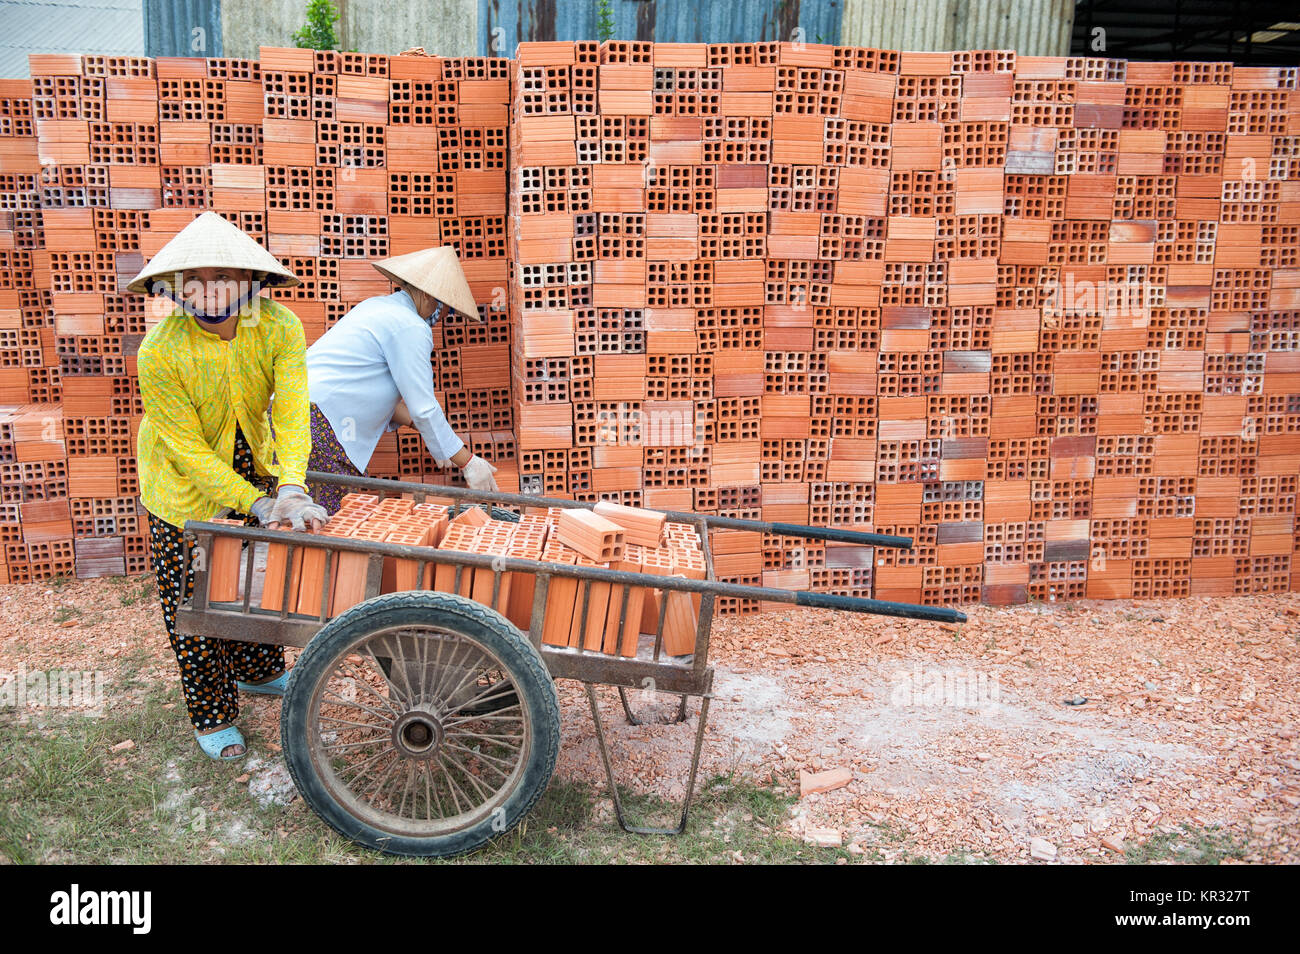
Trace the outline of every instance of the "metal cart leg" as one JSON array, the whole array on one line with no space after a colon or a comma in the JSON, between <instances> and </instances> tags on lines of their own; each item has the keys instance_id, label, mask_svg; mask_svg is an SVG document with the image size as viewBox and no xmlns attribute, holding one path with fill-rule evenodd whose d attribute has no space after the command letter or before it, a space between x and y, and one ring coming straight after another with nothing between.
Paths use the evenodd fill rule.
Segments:
<instances>
[{"instance_id":1,"label":"metal cart leg","mask_svg":"<svg viewBox=\"0 0 1300 954\"><path fill-rule=\"evenodd\" d=\"M683 803L681 819L676 828L666 828L631 826L627 822L615 781L613 768L601 718L594 683L584 683L592 713L597 739L606 771L609 788L619 825L625 832L639 834L680 835L685 831L696 782L711 697L701 696L700 719L696 734L687 790ZM684 711L686 699L683 695L682 707Z\"/></svg>"},{"instance_id":2,"label":"metal cart leg","mask_svg":"<svg viewBox=\"0 0 1300 954\"><path fill-rule=\"evenodd\" d=\"M631 710L625 688L620 686L618 692L627 721L632 725L643 725L647 722L636 717ZM676 716L666 720L655 720L655 724L673 724L686 721L687 715L687 694L681 694L679 707Z\"/></svg>"}]
</instances>

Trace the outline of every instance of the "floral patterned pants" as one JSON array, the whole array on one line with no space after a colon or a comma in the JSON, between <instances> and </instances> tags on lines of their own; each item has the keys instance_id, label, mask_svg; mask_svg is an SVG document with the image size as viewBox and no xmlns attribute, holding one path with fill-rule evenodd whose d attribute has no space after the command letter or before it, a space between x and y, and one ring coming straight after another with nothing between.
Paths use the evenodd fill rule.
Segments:
<instances>
[{"instance_id":1,"label":"floral patterned pants","mask_svg":"<svg viewBox=\"0 0 1300 954\"><path fill-rule=\"evenodd\" d=\"M310 421L312 446L307 469L323 472L348 476L364 476L355 467L340 444L328 420L315 403L310 404ZM310 483L307 489L314 502L323 507L331 517L342 507L342 498L349 492L348 488L329 483Z\"/></svg>"},{"instance_id":2,"label":"floral patterned pants","mask_svg":"<svg viewBox=\"0 0 1300 954\"><path fill-rule=\"evenodd\" d=\"M149 513L151 558L155 570L164 623L179 665L184 697L191 722L198 731L233 722L239 713L236 680L258 682L277 675L285 669L283 646L190 635L178 635L175 629L176 611L180 602L193 594L193 566L184 566L183 530ZM268 490L272 479L255 475L252 453L241 432L236 428L233 469L257 486ZM253 526L257 519L245 515L245 522Z\"/></svg>"}]
</instances>

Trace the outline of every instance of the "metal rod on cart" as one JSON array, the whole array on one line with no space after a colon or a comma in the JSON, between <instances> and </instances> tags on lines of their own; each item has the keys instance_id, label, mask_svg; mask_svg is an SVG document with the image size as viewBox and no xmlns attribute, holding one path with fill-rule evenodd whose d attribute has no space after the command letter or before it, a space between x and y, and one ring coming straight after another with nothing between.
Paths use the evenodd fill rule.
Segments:
<instances>
[{"instance_id":1,"label":"metal rod on cart","mask_svg":"<svg viewBox=\"0 0 1300 954\"><path fill-rule=\"evenodd\" d=\"M398 481L379 478L354 477L310 471L306 475L308 481L391 493L407 492L439 495L472 502L537 507L560 507L572 509L592 509L594 504L578 501L519 494L480 492L465 488ZM658 510L676 523L702 520L712 528L776 534L868 546L907 549L912 547L912 538L908 537L775 522L761 521L666 510Z\"/></svg>"}]
</instances>

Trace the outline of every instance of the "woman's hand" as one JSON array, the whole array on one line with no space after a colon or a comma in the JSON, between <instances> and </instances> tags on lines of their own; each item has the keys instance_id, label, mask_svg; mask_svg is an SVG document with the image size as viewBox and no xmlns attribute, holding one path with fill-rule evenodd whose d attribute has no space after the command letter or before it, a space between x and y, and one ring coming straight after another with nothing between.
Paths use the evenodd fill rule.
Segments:
<instances>
[{"instance_id":1,"label":"woman's hand","mask_svg":"<svg viewBox=\"0 0 1300 954\"><path fill-rule=\"evenodd\" d=\"M265 497L259 498L250 509L264 527L277 530L282 523L286 523L296 530L304 530L309 522L313 531L321 530L329 518L324 508L314 502L304 489L293 485L280 486L276 498Z\"/></svg>"},{"instance_id":2,"label":"woman's hand","mask_svg":"<svg viewBox=\"0 0 1300 954\"><path fill-rule=\"evenodd\" d=\"M497 469L483 458L474 454L462 469L467 485L472 489L482 492L500 492L493 475Z\"/></svg>"},{"instance_id":3,"label":"woman's hand","mask_svg":"<svg viewBox=\"0 0 1300 954\"><path fill-rule=\"evenodd\" d=\"M274 498L264 495L255 500L249 509L250 514L256 518L261 526L267 527L271 520L271 513L275 503Z\"/></svg>"}]
</instances>

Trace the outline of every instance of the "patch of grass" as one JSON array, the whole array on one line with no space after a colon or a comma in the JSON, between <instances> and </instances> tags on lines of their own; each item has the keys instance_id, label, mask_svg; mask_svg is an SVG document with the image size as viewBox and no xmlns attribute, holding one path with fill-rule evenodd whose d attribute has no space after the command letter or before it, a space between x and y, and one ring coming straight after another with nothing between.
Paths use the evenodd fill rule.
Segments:
<instances>
[{"instance_id":1,"label":"patch of grass","mask_svg":"<svg viewBox=\"0 0 1300 954\"><path fill-rule=\"evenodd\" d=\"M153 660L149 650L142 644L136 643L131 646L126 654L119 659L117 675L111 687L114 693L124 692L141 687L143 683L141 673L147 669ZM163 701L175 702L175 698L169 698Z\"/></svg>"},{"instance_id":2,"label":"patch of grass","mask_svg":"<svg viewBox=\"0 0 1300 954\"><path fill-rule=\"evenodd\" d=\"M1185 827L1174 833L1157 833L1142 844L1125 844L1125 860L1127 864L1175 863L1216 865L1227 859L1240 859L1244 857L1247 849L1243 840L1216 825L1201 829Z\"/></svg>"},{"instance_id":3,"label":"patch of grass","mask_svg":"<svg viewBox=\"0 0 1300 954\"><path fill-rule=\"evenodd\" d=\"M152 815L162 796L155 764L163 764L174 739L174 716L155 699L148 705L111 711L101 720L65 713L43 721L6 724L0 736L0 789L7 793L8 811L0 822L0 849L14 862L76 861L90 863L161 861L150 842L158 830ZM111 746L127 738L136 742L136 749L122 754L111 752ZM126 765L114 764L124 757Z\"/></svg>"},{"instance_id":4,"label":"patch of grass","mask_svg":"<svg viewBox=\"0 0 1300 954\"><path fill-rule=\"evenodd\" d=\"M839 857L852 858L845 849L818 848L804 844L783 830L794 796L731 775L714 777L703 783L693 801L687 831L679 836L626 834L620 829L604 789L557 778L524 824L491 843L480 852L458 861L470 863L668 863L678 864L761 863L777 864L834 863ZM626 821L635 826L675 828L680 818L681 804L642 793L629 792L620 787Z\"/></svg>"},{"instance_id":5,"label":"patch of grass","mask_svg":"<svg viewBox=\"0 0 1300 954\"><path fill-rule=\"evenodd\" d=\"M19 722L10 712L0 713L0 856L14 863L160 864L265 863L282 864L545 864L550 863L833 864L837 861L952 864L984 861L962 850L936 859L908 851L908 831L886 820L869 827L863 855L805 844L787 831L795 794L731 772L699 783L686 832L680 836L626 834L619 828L605 787L554 777L545 795L524 822L471 855L446 861L398 858L373 853L338 836L297 797L287 805L261 805L237 778L249 771L246 761L215 763L196 748L189 723L170 683L144 683L130 675L148 665L148 655L141 647L121 660L103 715L95 719L58 710ZM673 828L680 818L681 803L619 788L629 824ZM267 743L277 741L245 725L250 754L275 765ZM133 749L115 753L111 747L129 738Z\"/></svg>"},{"instance_id":6,"label":"patch of grass","mask_svg":"<svg viewBox=\"0 0 1300 954\"><path fill-rule=\"evenodd\" d=\"M996 864L995 859L977 854L966 848L960 848L942 857L933 857L911 851L906 845L908 832L892 822L866 822L868 839L865 845L865 860L876 863L886 863L914 865L943 865Z\"/></svg>"},{"instance_id":7,"label":"patch of grass","mask_svg":"<svg viewBox=\"0 0 1300 954\"><path fill-rule=\"evenodd\" d=\"M53 618L55 623L62 623L81 616L82 612L79 608L69 605L62 605L57 608Z\"/></svg>"},{"instance_id":8,"label":"patch of grass","mask_svg":"<svg viewBox=\"0 0 1300 954\"><path fill-rule=\"evenodd\" d=\"M964 848L960 848L955 851L951 852L937 863L944 865L992 864L997 864L995 859L975 854Z\"/></svg>"},{"instance_id":9,"label":"patch of grass","mask_svg":"<svg viewBox=\"0 0 1300 954\"><path fill-rule=\"evenodd\" d=\"M421 860L381 856L336 836L299 798L286 805L260 806L237 779L244 763L214 763L198 751L181 707L161 708L175 697L170 686L150 685L133 704L114 692L115 703L97 720L65 713L21 723L7 714L0 717L0 853L13 863L417 863ZM686 834L678 837L626 835L618 826L603 788L557 778L525 822L472 855L444 862L474 864L623 863L834 863L840 856L853 861L847 850L816 848L802 843L784 831L793 796L749 780L719 775L700 786ZM681 805L642 794L622 792L630 823L675 826ZM267 740L246 729L251 754L267 757ZM111 746L129 737L136 746L116 753Z\"/></svg>"},{"instance_id":10,"label":"patch of grass","mask_svg":"<svg viewBox=\"0 0 1300 954\"><path fill-rule=\"evenodd\" d=\"M129 581L118 597L121 606L130 606L143 601L152 600L155 594L155 581L145 577L120 577L121 580Z\"/></svg>"},{"instance_id":11,"label":"patch of grass","mask_svg":"<svg viewBox=\"0 0 1300 954\"><path fill-rule=\"evenodd\" d=\"M874 829L877 842L884 842L890 845L897 845L905 839L906 833L899 828L891 824L883 822L867 822L868 828Z\"/></svg>"},{"instance_id":12,"label":"patch of grass","mask_svg":"<svg viewBox=\"0 0 1300 954\"><path fill-rule=\"evenodd\" d=\"M35 860L28 856L19 834L21 827L16 817L16 811L14 807L0 802L0 856L14 863L31 863Z\"/></svg>"}]
</instances>

